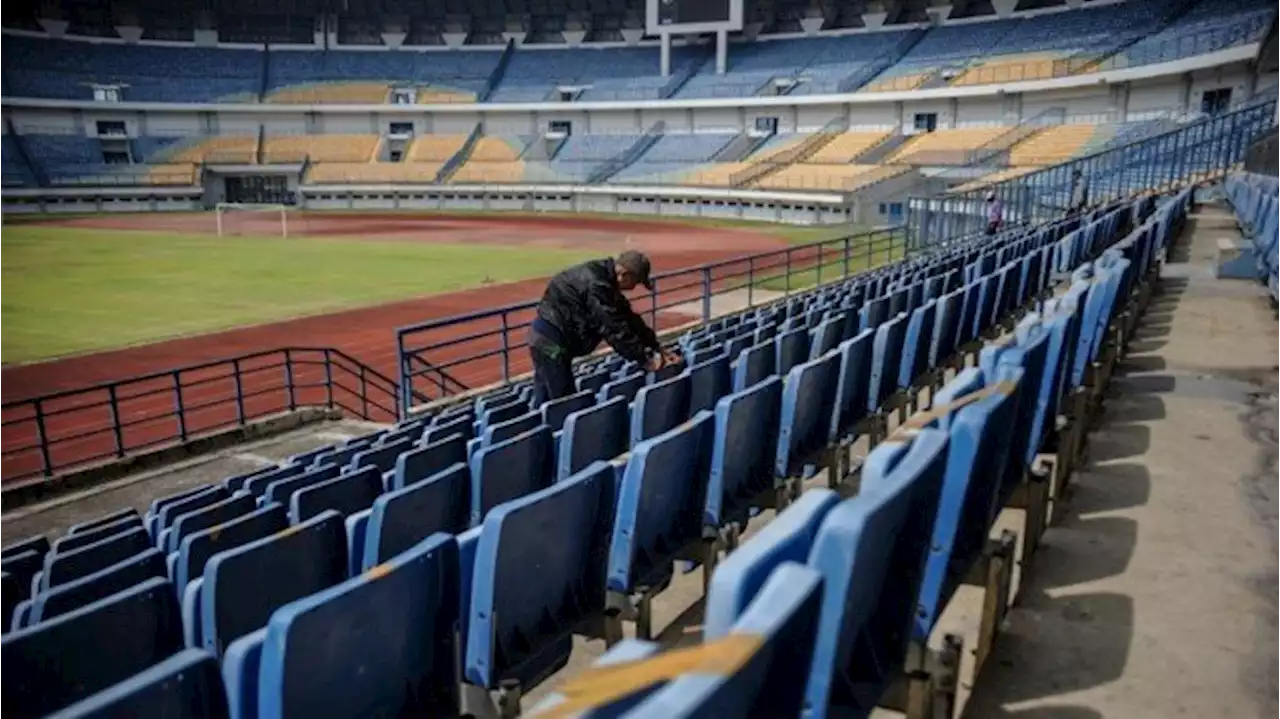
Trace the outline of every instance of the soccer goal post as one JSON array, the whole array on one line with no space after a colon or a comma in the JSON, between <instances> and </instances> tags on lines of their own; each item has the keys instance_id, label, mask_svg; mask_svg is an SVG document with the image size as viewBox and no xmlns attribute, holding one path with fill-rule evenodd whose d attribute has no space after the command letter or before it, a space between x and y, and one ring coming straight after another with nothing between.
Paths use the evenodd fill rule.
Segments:
<instances>
[{"instance_id":1,"label":"soccer goal post","mask_svg":"<svg viewBox=\"0 0 1280 719\"><path fill-rule=\"evenodd\" d=\"M283 237L289 237L288 216L288 206L280 204L229 203L221 202L216 205L215 210L218 236L237 235L259 235L278 234Z\"/></svg>"}]
</instances>

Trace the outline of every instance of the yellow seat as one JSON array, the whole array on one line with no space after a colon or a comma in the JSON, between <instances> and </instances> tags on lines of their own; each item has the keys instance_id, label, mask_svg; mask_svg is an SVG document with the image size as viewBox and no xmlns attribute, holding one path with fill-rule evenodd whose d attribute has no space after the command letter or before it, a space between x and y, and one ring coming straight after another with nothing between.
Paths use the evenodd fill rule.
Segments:
<instances>
[{"instance_id":1,"label":"yellow seat","mask_svg":"<svg viewBox=\"0 0 1280 719\"><path fill-rule=\"evenodd\" d=\"M512 184L524 181L526 173L525 163L519 160L505 161L479 161L471 160L459 167L450 178L450 184Z\"/></svg>"},{"instance_id":2,"label":"yellow seat","mask_svg":"<svg viewBox=\"0 0 1280 719\"><path fill-rule=\"evenodd\" d=\"M163 152L160 159L169 164L197 164L203 162L218 162L232 164L253 164L256 160L256 150L257 138L250 135L222 135L181 142L176 146Z\"/></svg>"},{"instance_id":3,"label":"yellow seat","mask_svg":"<svg viewBox=\"0 0 1280 719\"><path fill-rule=\"evenodd\" d=\"M1055 53L1023 53L1013 55L999 56L985 60L981 64L967 68L952 80L950 84L954 86L966 86L1049 79L1068 74L1062 64L1058 63L1060 56Z\"/></svg>"},{"instance_id":4,"label":"yellow seat","mask_svg":"<svg viewBox=\"0 0 1280 719\"><path fill-rule=\"evenodd\" d=\"M307 183L312 184L392 184L407 183L426 184L433 183L443 163L437 162L402 162L398 163L382 162L323 162L311 165L307 175Z\"/></svg>"},{"instance_id":5,"label":"yellow seat","mask_svg":"<svg viewBox=\"0 0 1280 719\"><path fill-rule=\"evenodd\" d=\"M835 136L831 141L811 156L806 162L814 164L827 164L850 163L859 155L871 149L888 138L891 134L887 132L846 132Z\"/></svg>"},{"instance_id":6,"label":"yellow seat","mask_svg":"<svg viewBox=\"0 0 1280 719\"><path fill-rule=\"evenodd\" d=\"M1014 166L1059 164L1083 153L1095 134L1095 125L1055 125L1041 131L1010 149L1009 164Z\"/></svg>"},{"instance_id":7,"label":"yellow seat","mask_svg":"<svg viewBox=\"0 0 1280 719\"><path fill-rule=\"evenodd\" d=\"M479 138L473 147L468 161L491 162L511 162L519 159L520 151L502 138L486 136Z\"/></svg>"},{"instance_id":8,"label":"yellow seat","mask_svg":"<svg viewBox=\"0 0 1280 719\"><path fill-rule=\"evenodd\" d=\"M917 89L927 81L934 73L930 72L917 72L879 80L860 90L860 92L880 92L907 91Z\"/></svg>"},{"instance_id":9,"label":"yellow seat","mask_svg":"<svg viewBox=\"0 0 1280 719\"><path fill-rule=\"evenodd\" d=\"M438 104L461 103L471 103L477 100L475 93L432 87L419 87L416 91L415 100L416 104Z\"/></svg>"},{"instance_id":10,"label":"yellow seat","mask_svg":"<svg viewBox=\"0 0 1280 719\"><path fill-rule=\"evenodd\" d=\"M374 159L380 139L376 134L322 134L318 135L297 135L267 136L264 140L262 152L264 162L271 164L290 164L302 162L308 156L312 162L369 162Z\"/></svg>"},{"instance_id":11,"label":"yellow seat","mask_svg":"<svg viewBox=\"0 0 1280 719\"><path fill-rule=\"evenodd\" d=\"M169 163L150 166L146 176L147 184L159 186L185 186L195 184L195 165L188 163Z\"/></svg>"},{"instance_id":12,"label":"yellow seat","mask_svg":"<svg viewBox=\"0 0 1280 719\"><path fill-rule=\"evenodd\" d=\"M968 162L973 151L1009 131L1009 127L982 127L939 130L914 136L883 161L887 163L930 164L964 164Z\"/></svg>"},{"instance_id":13,"label":"yellow seat","mask_svg":"<svg viewBox=\"0 0 1280 719\"><path fill-rule=\"evenodd\" d=\"M353 81L306 84L282 88L273 91L265 97L264 102L276 104L381 104L387 102L390 86L387 82L367 81Z\"/></svg>"},{"instance_id":14,"label":"yellow seat","mask_svg":"<svg viewBox=\"0 0 1280 719\"><path fill-rule=\"evenodd\" d=\"M453 134L444 135L424 135L416 137L409 148L407 155L408 160L413 162L426 161L444 162L454 156L461 148L467 139L467 135Z\"/></svg>"}]
</instances>

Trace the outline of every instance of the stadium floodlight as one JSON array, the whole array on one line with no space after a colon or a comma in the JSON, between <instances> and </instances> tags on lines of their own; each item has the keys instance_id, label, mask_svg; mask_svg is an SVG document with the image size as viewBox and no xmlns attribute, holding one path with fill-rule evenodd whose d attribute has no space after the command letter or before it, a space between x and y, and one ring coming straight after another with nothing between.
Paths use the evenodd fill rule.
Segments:
<instances>
[{"instance_id":1,"label":"stadium floodlight","mask_svg":"<svg viewBox=\"0 0 1280 719\"><path fill-rule=\"evenodd\" d=\"M215 209L218 236L235 235L259 235L274 234L278 231L281 237L288 237L288 206L281 204L259 203L234 203L218 202Z\"/></svg>"}]
</instances>

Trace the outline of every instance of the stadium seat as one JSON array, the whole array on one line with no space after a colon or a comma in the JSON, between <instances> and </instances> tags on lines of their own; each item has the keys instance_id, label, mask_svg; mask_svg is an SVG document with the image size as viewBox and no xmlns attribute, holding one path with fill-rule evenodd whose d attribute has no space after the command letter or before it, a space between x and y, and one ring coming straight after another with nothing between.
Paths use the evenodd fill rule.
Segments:
<instances>
[{"instance_id":1,"label":"stadium seat","mask_svg":"<svg viewBox=\"0 0 1280 719\"><path fill-rule=\"evenodd\" d=\"M402 552L434 533L460 534L470 526L470 499L471 481L468 466L460 462L447 469L417 483L383 494L374 501L365 531L364 541L360 545L361 570L366 571Z\"/></svg>"},{"instance_id":2,"label":"stadium seat","mask_svg":"<svg viewBox=\"0 0 1280 719\"><path fill-rule=\"evenodd\" d=\"M76 532L70 532L56 539L52 548L55 553L66 553L89 545L123 532L143 526L143 520L134 511L129 515L109 523L97 525L91 528L84 528Z\"/></svg>"},{"instance_id":3,"label":"stadium seat","mask_svg":"<svg viewBox=\"0 0 1280 719\"><path fill-rule=\"evenodd\" d=\"M731 522L744 526L753 500L773 487L773 472L783 389L781 378L774 376L753 386L720 399L714 409L714 436L702 522L709 531L718 531Z\"/></svg>"},{"instance_id":4,"label":"stadium seat","mask_svg":"<svg viewBox=\"0 0 1280 719\"><path fill-rule=\"evenodd\" d=\"M370 507L383 488L381 472L376 465L368 465L336 478L295 491L290 498L290 522L296 525L326 511L335 511L344 516Z\"/></svg>"},{"instance_id":5,"label":"stadium seat","mask_svg":"<svg viewBox=\"0 0 1280 719\"><path fill-rule=\"evenodd\" d=\"M40 585L43 590L84 577L151 548L152 544L146 531L138 527L66 553L51 552L45 556Z\"/></svg>"},{"instance_id":6,"label":"stadium seat","mask_svg":"<svg viewBox=\"0 0 1280 719\"><path fill-rule=\"evenodd\" d=\"M25 619L25 625L33 625L67 613L130 588L152 578L167 578L164 554L155 549L149 549L96 572L56 586L33 597L30 612Z\"/></svg>"},{"instance_id":7,"label":"stadium seat","mask_svg":"<svg viewBox=\"0 0 1280 719\"><path fill-rule=\"evenodd\" d=\"M226 522L253 511L256 507L255 498L247 492L242 492L220 502L181 515L175 518L170 528L161 533L159 543L166 554L176 552L184 538L192 534Z\"/></svg>"},{"instance_id":8,"label":"stadium seat","mask_svg":"<svg viewBox=\"0 0 1280 719\"><path fill-rule=\"evenodd\" d=\"M503 442L480 449L470 462L471 485L470 497L471 503L470 523L474 526L481 523L486 513L495 506L546 487L552 482L550 465L553 448L550 429L543 424L534 429Z\"/></svg>"},{"instance_id":9,"label":"stadium seat","mask_svg":"<svg viewBox=\"0 0 1280 719\"><path fill-rule=\"evenodd\" d=\"M263 626L273 611L286 603L336 584L347 576L346 540L342 517L336 512L326 511L303 523L295 525L276 534L218 553L209 559L204 570L199 612L203 647L220 656L232 641Z\"/></svg>"},{"instance_id":10,"label":"stadium seat","mask_svg":"<svg viewBox=\"0 0 1280 719\"><path fill-rule=\"evenodd\" d=\"M688 377L680 375L641 388L637 393L634 401L630 426L630 446L634 446L645 439L664 433L687 419L689 415L689 406L691 383Z\"/></svg>"},{"instance_id":11,"label":"stadium seat","mask_svg":"<svg viewBox=\"0 0 1280 719\"><path fill-rule=\"evenodd\" d=\"M175 719L222 719L228 716L228 709L217 660L208 652L197 649L186 649L66 708L56 715L64 719L85 719L107 717L171 717Z\"/></svg>"},{"instance_id":12,"label":"stadium seat","mask_svg":"<svg viewBox=\"0 0 1280 719\"><path fill-rule=\"evenodd\" d=\"M430 444L423 444L419 448L403 454L397 460L394 478L390 488L401 489L433 476L458 463L468 463L467 446L468 434L455 433L445 436Z\"/></svg>"},{"instance_id":13,"label":"stadium seat","mask_svg":"<svg viewBox=\"0 0 1280 719\"><path fill-rule=\"evenodd\" d=\"M544 403L539 410L541 414L541 424L545 424L554 432L558 432L563 428L565 420L569 415L580 410L589 408L595 403L595 397L594 392L586 391L580 391L578 393Z\"/></svg>"},{"instance_id":14,"label":"stadium seat","mask_svg":"<svg viewBox=\"0 0 1280 719\"><path fill-rule=\"evenodd\" d=\"M286 479L276 480L266 487L261 500L264 504L275 503L280 503L288 506L294 494L303 489L321 484L337 478L341 475L344 464L326 461L324 464L314 465L305 472ZM351 457L347 457L345 461L349 462ZM334 457L330 456L326 460Z\"/></svg>"},{"instance_id":15,"label":"stadium seat","mask_svg":"<svg viewBox=\"0 0 1280 719\"><path fill-rule=\"evenodd\" d=\"M279 504L268 504L260 509L215 526L184 537L179 544L172 572L172 579L179 592L183 591L189 582L202 576L209 558L220 552L270 536L286 528L288 524L286 508Z\"/></svg>"},{"instance_id":16,"label":"stadium seat","mask_svg":"<svg viewBox=\"0 0 1280 719\"><path fill-rule=\"evenodd\" d=\"M573 413L566 418L557 456L556 481L560 481L583 470L597 460L610 460L628 451L629 422L627 401L623 398L617 398Z\"/></svg>"}]
</instances>

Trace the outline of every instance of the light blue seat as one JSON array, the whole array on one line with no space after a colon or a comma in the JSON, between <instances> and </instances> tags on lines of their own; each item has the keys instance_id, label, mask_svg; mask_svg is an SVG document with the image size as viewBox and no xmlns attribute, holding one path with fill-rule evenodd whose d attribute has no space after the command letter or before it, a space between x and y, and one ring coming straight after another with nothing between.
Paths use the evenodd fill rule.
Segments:
<instances>
[{"instance_id":1,"label":"light blue seat","mask_svg":"<svg viewBox=\"0 0 1280 719\"><path fill-rule=\"evenodd\" d=\"M482 448L470 461L471 487L471 525L478 525L490 509L502 503L544 488L553 482L550 467L552 450L550 429L543 425L503 442Z\"/></svg>"},{"instance_id":2,"label":"light blue seat","mask_svg":"<svg viewBox=\"0 0 1280 719\"><path fill-rule=\"evenodd\" d=\"M253 512L185 537L181 540L171 576L180 593L191 580L201 577L208 559L218 553L275 534L288 526L286 509L280 504L269 504Z\"/></svg>"},{"instance_id":3,"label":"light blue seat","mask_svg":"<svg viewBox=\"0 0 1280 719\"><path fill-rule=\"evenodd\" d=\"M397 460L394 472L394 477L388 489L400 489L433 476L458 463L467 463L467 434L455 433L401 455Z\"/></svg>"},{"instance_id":4,"label":"light blue seat","mask_svg":"<svg viewBox=\"0 0 1280 719\"><path fill-rule=\"evenodd\" d=\"M733 373L732 390L738 392L756 384L770 376L777 373L777 356L776 343L772 338L753 346L742 352L732 365Z\"/></svg>"},{"instance_id":5,"label":"light blue seat","mask_svg":"<svg viewBox=\"0 0 1280 719\"><path fill-rule=\"evenodd\" d=\"M869 329L860 332L854 337L840 344L836 351L840 358L827 438L830 445L851 437L856 427L868 414L868 396L874 332Z\"/></svg>"},{"instance_id":6,"label":"light blue seat","mask_svg":"<svg viewBox=\"0 0 1280 719\"><path fill-rule=\"evenodd\" d=\"M359 553L353 553L353 559L359 558L361 570L367 570L414 546L434 533L461 534L470 525L470 475L468 467L462 463L458 463L431 477L409 486L386 493L375 500L370 512L363 542L358 545Z\"/></svg>"},{"instance_id":7,"label":"light blue seat","mask_svg":"<svg viewBox=\"0 0 1280 719\"><path fill-rule=\"evenodd\" d=\"M833 352L815 360L797 365L787 374L783 389L775 467L775 476L780 479L801 477L810 474L807 468L817 463L819 454L827 445L831 416L836 397L841 359L841 355Z\"/></svg>"},{"instance_id":8,"label":"light blue seat","mask_svg":"<svg viewBox=\"0 0 1280 719\"><path fill-rule=\"evenodd\" d=\"M571 395L544 403L539 410L541 414L541 424L546 424L554 433L561 430L567 417L573 413L591 407L595 402L595 393L591 391L581 391Z\"/></svg>"},{"instance_id":9,"label":"light blue seat","mask_svg":"<svg viewBox=\"0 0 1280 719\"><path fill-rule=\"evenodd\" d=\"M691 364L685 371L690 381L689 406L689 416L704 410L712 410L720 399L729 393L732 381L729 362L738 355L721 353L696 364Z\"/></svg>"},{"instance_id":10,"label":"light blue seat","mask_svg":"<svg viewBox=\"0 0 1280 719\"><path fill-rule=\"evenodd\" d=\"M499 505L485 516L475 549L469 594L464 678L471 684L494 690L506 679L529 687L566 664L572 645L572 634L604 611L604 578L612 518L614 482L612 468L601 461L553 486Z\"/></svg>"},{"instance_id":11,"label":"light blue seat","mask_svg":"<svg viewBox=\"0 0 1280 719\"><path fill-rule=\"evenodd\" d=\"M715 531L732 522L745 524L754 498L773 487L773 471L782 399L782 381L775 376L742 391L733 393L719 400L715 407L713 444L702 523L708 530Z\"/></svg>"},{"instance_id":12,"label":"light blue seat","mask_svg":"<svg viewBox=\"0 0 1280 719\"><path fill-rule=\"evenodd\" d=\"M369 507L378 496L382 488L381 472L377 466L369 465L333 479L299 489L289 497L290 523L297 524L328 510L336 511L344 516Z\"/></svg>"},{"instance_id":13,"label":"light blue seat","mask_svg":"<svg viewBox=\"0 0 1280 719\"><path fill-rule=\"evenodd\" d=\"M306 522L291 527L274 535L224 551L210 558L204 569L199 611L202 645L219 656L232 641L263 626L274 610L291 601L332 586L347 576L346 540L342 517L336 512L326 511Z\"/></svg>"},{"instance_id":14,"label":"light blue seat","mask_svg":"<svg viewBox=\"0 0 1280 719\"><path fill-rule=\"evenodd\" d=\"M629 422L628 404L624 398L616 398L611 400L571 414L566 418L557 453L556 481L560 481L584 469L599 460L610 460L628 451Z\"/></svg>"},{"instance_id":15,"label":"light blue seat","mask_svg":"<svg viewBox=\"0 0 1280 719\"><path fill-rule=\"evenodd\" d=\"M632 409L629 443L632 447L644 440L669 430L687 419L690 397L691 384L688 377L681 375L641 388L637 393Z\"/></svg>"},{"instance_id":16,"label":"light blue seat","mask_svg":"<svg viewBox=\"0 0 1280 719\"><path fill-rule=\"evenodd\" d=\"M228 716L227 699L220 676L217 659L204 650L188 649L174 655L68 707L54 715L55 719L99 719L107 717L164 717L168 719L221 719Z\"/></svg>"}]
</instances>

